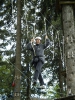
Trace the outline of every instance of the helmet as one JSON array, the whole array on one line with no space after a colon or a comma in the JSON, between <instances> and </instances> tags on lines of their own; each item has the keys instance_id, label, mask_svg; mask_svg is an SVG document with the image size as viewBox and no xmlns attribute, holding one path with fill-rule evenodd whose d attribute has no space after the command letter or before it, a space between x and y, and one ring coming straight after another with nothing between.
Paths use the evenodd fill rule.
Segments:
<instances>
[{"instance_id":1,"label":"helmet","mask_svg":"<svg viewBox=\"0 0 75 100\"><path fill-rule=\"evenodd\" d=\"M34 39L36 40L37 39L41 40L41 36L40 38L39 36Z\"/></svg>"}]
</instances>

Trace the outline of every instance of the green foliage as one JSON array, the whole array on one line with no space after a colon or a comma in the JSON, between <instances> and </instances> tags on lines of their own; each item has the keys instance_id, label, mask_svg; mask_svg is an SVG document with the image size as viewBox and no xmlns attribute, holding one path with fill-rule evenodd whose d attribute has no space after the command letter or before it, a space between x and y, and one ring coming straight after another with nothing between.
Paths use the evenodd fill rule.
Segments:
<instances>
[{"instance_id":1,"label":"green foliage","mask_svg":"<svg viewBox=\"0 0 75 100\"><path fill-rule=\"evenodd\" d=\"M48 93L49 99L53 99L54 100L56 98L60 98L61 96L60 97L61 93L63 96L65 94L65 90L62 94L60 91L60 88L58 84L56 82L55 84L49 91L48 89Z\"/></svg>"},{"instance_id":2,"label":"green foliage","mask_svg":"<svg viewBox=\"0 0 75 100\"><path fill-rule=\"evenodd\" d=\"M13 91L12 84L14 72L14 68L13 70L12 64L11 66L7 61L3 61L3 59L1 59L0 62L0 94L5 93L9 94L11 91L12 89Z\"/></svg>"}]
</instances>

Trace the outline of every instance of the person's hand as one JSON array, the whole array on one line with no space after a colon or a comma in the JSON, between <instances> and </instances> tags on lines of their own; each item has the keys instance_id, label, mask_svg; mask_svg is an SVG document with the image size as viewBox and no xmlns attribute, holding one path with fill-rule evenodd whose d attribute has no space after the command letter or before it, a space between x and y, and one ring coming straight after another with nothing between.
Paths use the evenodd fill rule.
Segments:
<instances>
[{"instance_id":1,"label":"person's hand","mask_svg":"<svg viewBox=\"0 0 75 100\"><path fill-rule=\"evenodd\" d=\"M46 34L45 39L48 39L48 36Z\"/></svg>"},{"instance_id":2,"label":"person's hand","mask_svg":"<svg viewBox=\"0 0 75 100\"><path fill-rule=\"evenodd\" d=\"M31 42L32 44L35 40L33 37L31 40Z\"/></svg>"}]
</instances>

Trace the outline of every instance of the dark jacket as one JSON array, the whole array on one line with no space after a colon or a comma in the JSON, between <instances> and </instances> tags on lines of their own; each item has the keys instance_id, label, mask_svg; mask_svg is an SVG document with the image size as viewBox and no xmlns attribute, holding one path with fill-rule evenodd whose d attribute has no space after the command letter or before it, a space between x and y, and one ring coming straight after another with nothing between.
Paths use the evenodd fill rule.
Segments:
<instances>
[{"instance_id":1,"label":"dark jacket","mask_svg":"<svg viewBox=\"0 0 75 100\"><path fill-rule=\"evenodd\" d=\"M30 43L27 44L27 49L32 51L33 55L33 58L39 58L39 60L41 60L44 64L45 60L44 51L46 47L47 49L48 45L49 47L50 41L49 39L46 39L46 43L42 44L40 44L42 43L33 45Z\"/></svg>"}]
</instances>

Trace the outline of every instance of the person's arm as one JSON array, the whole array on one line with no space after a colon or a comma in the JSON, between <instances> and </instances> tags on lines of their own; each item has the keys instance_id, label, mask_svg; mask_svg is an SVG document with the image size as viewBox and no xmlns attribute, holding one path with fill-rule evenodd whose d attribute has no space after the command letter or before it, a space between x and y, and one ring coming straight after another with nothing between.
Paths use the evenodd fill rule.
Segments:
<instances>
[{"instance_id":1,"label":"person's arm","mask_svg":"<svg viewBox=\"0 0 75 100\"><path fill-rule=\"evenodd\" d=\"M48 47L50 45L50 41L47 35L45 37L44 49Z\"/></svg>"},{"instance_id":2,"label":"person's arm","mask_svg":"<svg viewBox=\"0 0 75 100\"><path fill-rule=\"evenodd\" d=\"M33 50L33 48L32 44L34 41L34 39L30 39L32 40L27 44L27 49L29 50Z\"/></svg>"}]
</instances>

